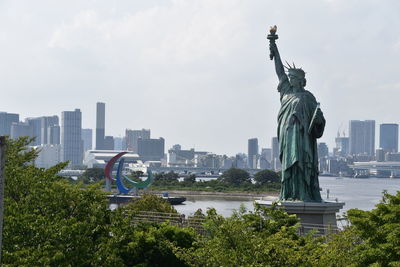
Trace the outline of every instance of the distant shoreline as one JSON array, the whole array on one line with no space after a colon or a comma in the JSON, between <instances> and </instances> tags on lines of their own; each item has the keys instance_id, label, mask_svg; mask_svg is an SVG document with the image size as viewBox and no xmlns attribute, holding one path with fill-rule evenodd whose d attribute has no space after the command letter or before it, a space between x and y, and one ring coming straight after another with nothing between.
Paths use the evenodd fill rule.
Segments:
<instances>
[{"instance_id":1,"label":"distant shoreline","mask_svg":"<svg viewBox=\"0 0 400 267\"><path fill-rule=\"evenodd\" d=\"M217 198L248 199L256 199L273 200L277 198L279 194L278 192L264 192L260 193L252 192L217 192L201 191L179 190L150 190L149 193L160 194L167 192L171 196L195 197L208 197Z\"/></svg>"}]
</instances>

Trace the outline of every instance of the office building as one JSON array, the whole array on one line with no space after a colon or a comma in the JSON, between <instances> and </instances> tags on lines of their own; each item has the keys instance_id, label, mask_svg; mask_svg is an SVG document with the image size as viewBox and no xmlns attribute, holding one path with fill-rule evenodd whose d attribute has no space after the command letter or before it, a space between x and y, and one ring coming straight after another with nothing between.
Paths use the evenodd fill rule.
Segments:
<instances>
[{"instance_id":1,"label":"office building","mask_svg":"<svg viewBox=\"0 0 400 267\"><path fill-rule=\"evenodd\" d=\"M278 137L273 137L272 140L271 144L272 150L272 154L271 165L272 169L277 170L281 169L280 157L280 153L279 142Z\"/></svg>"},{"instance_id":2,"label":"office building","mask_svg":"<svg viewBox=\"0 0 400 267\"><path fill-rule=\"evenodd\" d=\"M35 148L39 150L38 156L35 160L35 163L36 167L41 168L49 168L61 162L61 145L57 144L52 145L50 144L45 144L47 145L36 146Z\"/></svg>"},{"instance_id":3,"label":"office building","mask_svg":"<svg viewBox=\"0 0 400 267\"><path fill-rule=\"evenodd\" d=\"M397 124L381 124L380 127L380 139L379 146L386 152L398 152L398 145L399 125Z\"/></svg>"},{"instance_id":4,"label":"office building","mask_svg":"<svg viewBox=\"0 0 400 267\"><path fill-rule=\"evenodd\" d=\"M33 133L32 126L27 122L13 122L11 126L10 137L13 139L18 139L18 138L27 136L28 137L33 137Z\"/></svg>"},{"instance_id":5,"label":"office building","mask_svg":"<svg viewBox=\"0 0 400 267\"><path fill-rule=\"evenodd\" d=\"M87 150L92 150L92 142L93 133L92 129L82 129L82 134L83 148L84 152L89 151Z\"/></svg>"},{"instance_id":6,"label":"office building","mask_svg":"<svg viewBox=\"0 0 400 267\"><path fill-rule=\"evenodd\" d=\"M56 116L48 116L40 117L41 123L41 127L40 125L41 131L41 144L59 144L58 140L58 143L54 143L57 139L59 140L59 129L58 132L58 136L53 136L57 134L57 130L49 130L49 128L59 126L59 117L55 115ZM52 134L54 134L52 136L48 136Z\"/></svg>"},{"instance_id":7,"label":"office building","mask_svg":"<svg viewBox=\"0 0 400 267\"><path fill-rule=\"evenodd\" d=\"M150 139L150 129L134 130L126 129L125 136L126 146L126 150L133 151L134 153L138 153L138 140L139 138L144 139Z\"/></svg>"},{"instance_id":8,"label":"office building","mask_svg":"<svg viewBox=\"0 0 400 267\"><path fill-rule=\"evenodd\" d=\"M104 148L105 128L105 103L99 102L97 102L96 107L96 149L99 150L106 149Z\"/></svg>"},{"instance_id":9,"label":"office building","mask_svg":"<svg viewBox=\"0 0 400 267\"><path fill-rule=\"evenodd\" d=\"M123 150L124 148L124 144L123 146L124 140L124 138L120 137L114 137L114 150Z\"/></svg>"},{"instance_id":10,"label":"office building","mask_svg":"<svg viewBox=\"0 0 400 267\"><path fill-rule=\"evenodd\" d=\"M376 148L376 152L375 154L376 160L377 162L381 162L385 161L385 152L382 148L378 148L377 150Z\"/></svg>"},{"instance_id":11,"label":"office building","mask_svg":"<svg viewBox=\"0 0 400 267\"><path fill-rule=\"evenodd\" d=\"M265 159L269 162L273 161L272 160L272 149L270 148L263 148L261 149L261 153L260 157Z\"/></svg>"},{"instance_id":12,"label":"office building","mask_svg":"<svg viewBox=\"0 0 400 267\"><path fill-rule=\"evenodd\" d=\"M248 139L248 168L253 169L257 169L258 157L258 139L256 138L250 138L252 139Z\"/></svg>"},{"instance_id":13,"label":"office building","mask_svg":"<svg viewBox=\"0 0 400 267\"><path fill-rule=\"evenodd\" d=\"M19 114L16 114L4 112L0 112L0 136L3 135L11 135L11 125L14 123L18 123L19 121Z\"/></svg>"},{"instance_id":14,"label":"office building","mask_svg":"<svg viewBox=\"0 0 400 267\"><path fill-rule=\"evenodd\" d=\"M37 146L41 144L42 133L41 129L42 121L41 123L42 117L37 117L35 118L27 118L26 117L25 122L28 123L31 128L32 133L31 137L35 138L32 142L31 144L35 146Z\"/></svg>"},{"instance_id":15,"label":"office building","mask_svg":"<svg viewBox=\"0 0 400 267\"><path fill-rule=\"evenodd\" d=\"M61 147L62 151L61 156L62 161L70 161L70 165L74 166L78 165L82 165L83 159L83 153L82 130L82 115L80 109L75 109L75 111L66 111L62 112L61 119Z\"/></svg>"},{"instance_id":16,"label":"office building","mask_svg":"<svg viewBox=\"0 0 400 267\"><path fill-rule=\"evenodd\" d=\"M164 152L165 142L164 138L154 139L145 139L139 138L137 141L138 152L139 156L144 162L147 161L161 161L161 160L164 156Z\"/></svg>"},{"instance_id":17,"label":"office building","mask_svg":"<svg viewBox=\"0 0 400 267\"><path fill-rule=\"evenodd\" d=\"M261 151L260 155L259 166L257 166L261 169L270 169L271 167L272 153L272 149L270 148L262 148Z\"/></svg>"},{"instance_id":18,"label":"office building","mask_svg":"<svg viewBox=\"0 0 400 267\"><path fill-rule=\"evenodd\" d=\"M318 158L325 158L329 156L329 150L327 144L322 142L323 143L318 143L317 147L318 153Z\"/></svg>"},{"instance_id":19,"label":"office building","mask_svg":"<svg viewBox=\"0 0 400 267\"><path fill-rule=\"evenodd\" d=\"M349 135L350 155L359 155L374 156L375 150L375 121L373 120L359 121L361 120L351 120L349 124Z\"/></svg>"},{"instance_id":20,"label":"office building","mask_svg":"<svg viewBox=\"0 0 400 267\"><path fill-rule=\"evenodd\" d=\"M338 134L339 135L335 138L335 142L336 146L334 149L334 155L336 156L345 157L350 154L349 147L349 137L342 136L342 137Z\"/></svg>"},{"instance_id":21,"label":"office building","mask_svg":"<svg viewBox=\"0 0 400 267\"><path fill-rule=\"evenodd\" d=\"M60 144L61 129L59 125L55 125L53 126L49 126L47 129L47 144Z\"/></svg>"},{"instance_id":22,"label":"office building","mask_svg":"<svg viewBox=\"0 0 400 267\"><path fill-rule=\"evenodd\" d=\"M113 136L105 136L104 142L103 144L104 150L114 150L114 140Z\"/></svg>"}]
</instances>

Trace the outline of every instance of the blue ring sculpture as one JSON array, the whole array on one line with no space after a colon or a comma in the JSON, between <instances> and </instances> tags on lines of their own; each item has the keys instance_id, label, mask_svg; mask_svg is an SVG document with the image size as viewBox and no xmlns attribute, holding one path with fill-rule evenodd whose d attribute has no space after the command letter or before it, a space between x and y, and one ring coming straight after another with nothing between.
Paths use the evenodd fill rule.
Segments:
<instances>
[{"instance_id":1,"label":"blue ring sculpture","mask_svg":"<svg viewBox=\"0 0 400 267\"><path fill-rule=\"evenodd\" d=\"M154 177L150 169L147 170L148 176L146 180L140 182L136 182L132 180L126 176L122 174L122 171L124 163L124 159L120 157L129 152L120 152L110 160L107 164L105 168L105 176L107 180L108 178L111 182L115 181L119 192L123 194L125 194L129 193L132 189L136 188L137 189L142 189L146 188L151 184L154 179ZM112 171L115 164L118 160L119 159L120 159L118 165L117 169L116 178L112 178ZM123 181L124 178L132 187L130 188L126 187Z\"/></svg>"}]
</instances>

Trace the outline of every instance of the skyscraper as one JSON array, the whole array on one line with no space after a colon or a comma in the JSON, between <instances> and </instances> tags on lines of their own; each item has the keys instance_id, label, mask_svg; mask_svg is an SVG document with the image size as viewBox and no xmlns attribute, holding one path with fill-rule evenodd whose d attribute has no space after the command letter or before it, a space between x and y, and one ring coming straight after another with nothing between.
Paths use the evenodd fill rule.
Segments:
<instances>
[{"instance_id":1,"label":"skyscraper","mask_svg":"<svg viewBox=\"0 0 400 267\"><path fill-rule=\"evenodd\" d=\"M48 140L51 139L54 141L58 138L54 136L49 137L49 134L57 134L55 131L57 130L53 130L53 133L51 130L49 132L49 128L55 126L59 126L59 120L58 116L54 115L56 116L48 116L40 117L41 123L41 144L48 144L52 143ZM59 141L59 136L58 139Z\"/></svg>"},{"instance_id":2,"label":"skyscraper","mask_svg":"<svg viewBox=\"0 0 400 267\"><path fill-rule=\"evenodd\" d=\"M279 153L280 155L279 148L279 142L277 137L273 137L271 142L272 144L271 143L272 151L272 159L277 158L279 158Z\"/></svg>"},{"instance_id":3,"label":"skyscraper","mask_svg":"<svg viewBox=\"0 0 400 267\"><path fill-rule=\"evenodd\" d=\"M4 112L0 112L0 135L11 135L11 127L12 123L18 123L19 121L19 114L8 113Z\"/></svg>"},{"instance_id":4,"label":"skyscraper","mask_svg":"<svg viewBox=\"0 0 400 267\"><path fill-rule=\"evenodd\" d=\"M281 168L280 157L279 159L280 152L279 145L279 141L277 137L273 137L272 140L272 145L271 143L272 150L272 154L271 167L275 170L277 170Z\"/></svg>"},{"instance_id":5,"label":"skyscraper","mask_svg":"<svg viewBox=\"0 0 400 267\"><path fill-rule=\"evenodd\" d=\"M112 136L105 136L103 147L104 147L104 150L114 150L114 137Z\"/></svg>"},{"instance_id":6,"label":"skyscraper","mask_svg":"<svg viewBox=\"0 0 400 267\"><path fill-rule=\"evenodd\" d=\"M252 139L248 139L248 168L252 169L256 169L257 168L258 154L258 139L256 138L250 138Z\"/></svg>"},{"instance_id":7,"label":"skyscraper","mask_svg":"<svg viewBox=\"0 0 400 267\"><path fill-rule=\"evenodd\" d=\"M362 154L370 156L374 156L375 150L375 121L373 120L359 121L361 120L351 120L349 124L349 134L350 154L355 155L362 155Z\"/></svg>"},{"instance_id":8,"label":"skyscraper","mask_svg":"<svg viewBox=\"0 0 400 267\"><path fill-rule=\"evenodd\" d=\"M326 143L322 142L323 143L318 143L317 148L318 153L318 157L319 159L324 158L329 156L329 151L328 147Z\"/></svg>"},{"instance_id":9,"label":"skyscraper","mask_svg":"<svg viewBox=\"0 0 400 267\"><path fill-rule=\"evenodd\" d=\"M82 115L80 109L75 109L75 111L66 111L62 112L61 119L61 150L62 148L61 157L62 161L70 161L71 166L77 165L81 165L83 162L83 153L82 130Z\"/></svg>"},{"instance_id":10,"label":"skyscraper","mask_svg":"<svg viewBox=\"0 0 400 267\"><path fill-rule=\"evenodd\" d=\"M58 125L54 125L52 126L48 126L47 129L47 144L50 144L55 145L60 144L60 137L61 133L60 126Z\"/></svg>"},{"instance_id":11,"label":"skyscraper","mask_svg":"<svg viewBox=\"0 0 400 267\"><path fill-rule=\"evenodd\" d=\"M334 154L335 156L339 156L346 157L348 154L349 156L349 137L342 136L342 138L338 132L338 136L335 139L336 146L334 149Z\"/></svg>"},{"instance_id":12,"label":"skyscraper","mask_svg":"<svg viewBox=\"0 0 400 267\"><path fill-rule=\"evenodd\" d=\"M92 129L82 129L82 133L83 147L84 152L88 150L92 150L92 139L93 133Z\"/></svg>"},{"instance_id":13,"label":"skyscraper","mask_svg":"<svg viewBox=\"0 0 400 267\"><path fill-rule=\"evenodd\" d=\"M24 122L14 122L13 124L12 122L11 128L10 135L12 139L17 139L24 136L33 137L33 135L32 126L28 124L30 123Z\"/></svg>"},{"instance_id":14,"label":"skyscraper","mask_svg":"<svg viewBox=\"0 0 400 267\"><path fill-rule=\"evenodd\" d=\"M165 142L164 138L154 139L145 139L139 138L137 142L138 148L138 153L141 160L146 161L160 161L164 156Z\"/></svg>"},{"instance_id":15,"label":"skyscraper","mask_svg":"<svg viewBox=\"0 0 400 267\"><path fill-rule=\"evenodd\" d=\"M381 148L386 152L398 152L398 145L399 125L397 124L381 124L380 127L380 144L379 142L380 148Z\"/></svg>"},{"instance_id":16,"label":"skyscraper","mask_svg":"<svg viewBox=\"0 0 400 267\"><path fill-rule=\"evenodd\" d=\"M105 128L105 103L99 102L97 102L96 107L96 149L99 150L106 149L104 148Z\"/></svg>"},{"instance_id":17,"label":"skyscraper","mask_svg":"<svg viewBox=\"0 0 400 267\"><path fill-rule=\"evenodd\" d=\"M150 129L134 130L126 129L125 135L126 145L126 149L135 153L138 153L138 140L139 138L144 139L150 139Z\"/></svg>"},{"instance_id":18,"label":"skyscraper","mask_svg":"<svg viewBox=\"0 0 400 267\"><path fill-rule=\"evenodd\" d=\"M32 145L36 146L41 144L42 134L41 128L42 122L41 123L42 117L37 117L35 118L28 118L25 120L29 125L31 127L32 135L35 139L32 143Z\"/></svg>"}]
</instances>

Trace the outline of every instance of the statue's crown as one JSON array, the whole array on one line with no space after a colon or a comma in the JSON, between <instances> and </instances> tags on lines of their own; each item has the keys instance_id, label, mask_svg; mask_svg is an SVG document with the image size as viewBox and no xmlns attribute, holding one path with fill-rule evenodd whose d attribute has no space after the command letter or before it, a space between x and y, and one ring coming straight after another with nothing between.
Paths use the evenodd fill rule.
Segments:
<instances>
[{"instance_id":1,"label":"statue's crown","mask_svg":"<svg viewBox=\"0 0 400 267\"><path fill-rule=\"evenodd\" d=\"M286 61L287 66L283 66L288 70L288 73L297 77L301 78L305 78L305 74L304 70L301 69L303 68L296 68L295 64L293 62L293 66L292 66L287 62Z\"/></svg>"}]
</instances>

